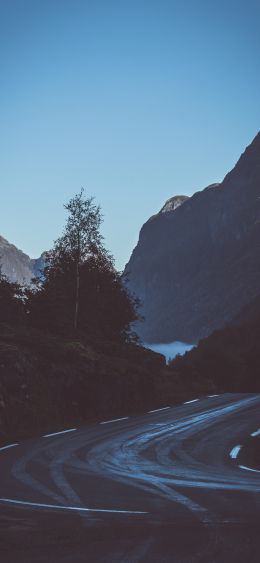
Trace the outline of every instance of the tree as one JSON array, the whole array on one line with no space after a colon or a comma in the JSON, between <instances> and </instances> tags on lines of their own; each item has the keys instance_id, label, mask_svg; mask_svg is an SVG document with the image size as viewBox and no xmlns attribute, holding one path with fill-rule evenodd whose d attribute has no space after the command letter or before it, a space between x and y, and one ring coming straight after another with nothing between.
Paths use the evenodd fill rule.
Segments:
<instances>
[{"instance_id":1,"label":"tree","mask_svg":"<svg viewBox=\"0 0 260 563\"><path fill-rule=\"evenodd\" d=\"M22 320L24 313L24 306L25 292L23 288L17 283L10 282L7 278L1 271L1 266L0 269L0 322L19 322Z\"/></svg>"},{"instance_id":2,"label":"tree","mask_svg":"<svg viewBox=\"0 0 260 563\"><path fill-rule=\"evenodd\" d=\"M75 293L74 316L74 329L77 330L78 324L80 302L79 295L81 272L81 268L83 264L89 256L97 254L102 248L102 237L100 233L100 227L102 220L100 206L95 206L93 197L88 198L84 198L84 191L82 188L80 193L71 198L67 205L63 205L69 214L65 228L62 236L56 241L53 252L49 253L48 258L50 265L57 263L57 259L62 260L68 258L75 272Z\"/></svg>"},{"instance_id":3,"label":"tree","mask_svg":"<svg viewBox=\"0 0 260 563\"><path fill-rule=\"evenodd\" d=\"M100 228L102 219L100 207L95 205L93 198L84 198L84 193L82 189L81 192L71 199L65 207L69 214L62 236L55 241L53 249L46 255L46 265L44 272L43 281L39 282L29 299L29 314L32 324L57 332L67 333L73 330L80 331L92 337L118 339L125 341L132 339L131 323L137 319L137 301L129 296L127 290L114 266L113 258L104 248Z\"/></svg>"},{"instance_id":4,"label":"tree","mask_svg":"<svg viewBox=\"0 0 260 563\"><path fill-rule=\"evenodd\" d=\"M103 251L95 255L89 256L82 266L81 273L81 283L80 298L81 302L80 325L81 330L95 332L95 334L104 336L108 339L120 339L124 341L132 340L134 335L131 329L131 324L139 318L137 312L139 304L137 299L129 295L126 287L122 282L122 275L115 269L113 259L108 253Z\"/></svg>"}]
</instances>

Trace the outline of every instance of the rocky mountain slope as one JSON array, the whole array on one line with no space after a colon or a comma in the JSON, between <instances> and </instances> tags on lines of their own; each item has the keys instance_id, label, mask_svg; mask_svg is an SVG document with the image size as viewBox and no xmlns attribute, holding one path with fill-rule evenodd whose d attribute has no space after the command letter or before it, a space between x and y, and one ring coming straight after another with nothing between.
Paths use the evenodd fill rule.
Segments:
<instances>
[{"instance_id":1,"label":"rocky mountain slope","mask_svg":"<svg viewBox=\"0 0 260 563\"><path fill-rule=\"evenodd\" d=\"M26 254L14 245L10 243L0 235L0 261L2 273L6 275L9 280L13 282L17 282L22 284L26 284L30 283L31 279L38 274L44 263L43 255L37 259L32 259Z\"/></svg>"},{"instance_id":2,"label":"rocky mountain slope","mask_svg":"<svg viewBox=\"0 0 260 563\"><path fill-rule=\"evenodd\" d=\"M189 199L189 197L187 196L174 196L166 201L166 202L159 213L164 213L168 212L173 211L183 204L185 201Z\"/></svg>"},{"instance_id":3,"label":"rocky mountain slope","mask_svg":"<svg viewBox=\"0 0 260 563\"><path fill-rule=\"evenodd\" d=\"M260 132L244 152L233 169L220 184L214 184L195 194L177 207L166 204L158 214L149 219L141 229L139 241L125 269L128 279L129 289L143 301L142 313L146 319L137 326L137 331L145 342L169 342L175 340L195 342L211 333L215 329L220 327L235 316L242 307L251 301L260 291Z\"/></svg>"}]
</instances>

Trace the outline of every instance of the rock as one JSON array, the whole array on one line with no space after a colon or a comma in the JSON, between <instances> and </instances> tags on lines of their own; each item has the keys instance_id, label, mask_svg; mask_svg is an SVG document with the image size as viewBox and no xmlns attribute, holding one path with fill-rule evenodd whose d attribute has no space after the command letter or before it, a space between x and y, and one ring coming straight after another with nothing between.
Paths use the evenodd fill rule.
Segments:
<instances>
[{"instance_id":1,"label":"rock","mask_svg":"<svg viewBox=\"0 0 260 563\"><path fill-rule=\"evenodd\" d=\"M26 285L30 283L32 278L39 275L41 270L44 266L44 259L45 253L43 253L39 259L32 259L26 254L14 245L10 243L0 235L0 261L2 273L11 281Z\"/></svg>"}]
</instances>

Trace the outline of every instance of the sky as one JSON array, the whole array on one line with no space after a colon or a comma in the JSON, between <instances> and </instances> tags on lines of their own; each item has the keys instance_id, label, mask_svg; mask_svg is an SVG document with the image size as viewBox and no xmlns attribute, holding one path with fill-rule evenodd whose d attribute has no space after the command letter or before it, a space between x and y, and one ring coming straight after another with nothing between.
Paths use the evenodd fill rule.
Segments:
<instances>
[{"instance_id":1,"label":"sky","mask_svg":"<svg viewBox=\"0 0 260 563\"><path fill-rule=\"evenodd\" d=\"M260 1L220 0L79 0L0 0L0 165L1 175L0 234L33 257L38 257L61 233L66 217L63 205L82 188L101 205L104 218L102 229L106 245L115 258L117 268L122 270L138 240L139 230L144 222L161 208L168 197L181 194L190 195L215 181L221 181L259 130L260 104L260 36L259 31Z\"/></svg>"}]
</instances>

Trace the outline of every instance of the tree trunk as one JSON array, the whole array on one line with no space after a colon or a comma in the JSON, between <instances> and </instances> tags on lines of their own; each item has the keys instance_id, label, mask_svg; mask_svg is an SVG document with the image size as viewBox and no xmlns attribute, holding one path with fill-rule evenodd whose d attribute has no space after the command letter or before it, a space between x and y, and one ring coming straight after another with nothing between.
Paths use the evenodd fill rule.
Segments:
<instances>
[{"instance_id":1,"label":"tree trunk","mask_svg":"<svg viewBox=\"0 0 260 563\"><path fill-rule=\"evenodd\" d=\"M74 323L74 329L77 330L78 326L78 321L79 303L79 263L77 260L76 271L76 289L75 304Z\"/></svg>"}]
</instances>

